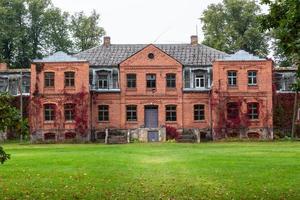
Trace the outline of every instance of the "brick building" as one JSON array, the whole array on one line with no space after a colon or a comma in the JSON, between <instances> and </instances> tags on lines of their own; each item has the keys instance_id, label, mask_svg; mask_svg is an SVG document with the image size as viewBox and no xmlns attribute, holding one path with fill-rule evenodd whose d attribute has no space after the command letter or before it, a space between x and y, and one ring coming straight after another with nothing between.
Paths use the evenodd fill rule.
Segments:
<instances>
[{"instance_id":1,"label":"brick building","mask_svg":"<svg viewBox=\"0 0 300 200\"><path fill-rule=\"evenodd\" d=\"M273 139L273 101L274 95L273 78L274 70L272 61L254 56L242 50L231 56L225 53L198 43L197 37L192 35L190 44L157 44L141 45L111 44L109 36L104 38L104 44L72 56L59 52L51 56L33 62L31 68L31 87L30 120L32 140L60 140L76 138L82 140L91 140L103 137L104 132L118 132L128 134L133 138L143 141L164 141L166 137L166 126L173 126L180 132L188 131L201 136L216 139L228 137L239 137L243 138L256 137L263 139Z\"/></svg>"}]
</instances>

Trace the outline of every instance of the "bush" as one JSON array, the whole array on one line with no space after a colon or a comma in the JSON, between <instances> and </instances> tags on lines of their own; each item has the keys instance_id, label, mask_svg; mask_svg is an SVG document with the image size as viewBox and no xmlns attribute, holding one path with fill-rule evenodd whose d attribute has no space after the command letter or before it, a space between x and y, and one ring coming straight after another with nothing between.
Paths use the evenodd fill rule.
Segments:
<instances>
[{"instance_id":1,"label":"bush","mask_svg":"<svg viewBox=\"0 0 300 200\"><path fill-rule=\"evenodd\" d=\"M170 126L166 126L166 139L169 140L177 139L179 135L179 133L178 133L176 128Z\"/></svg>"},{"instance_id":2,"label":"bush","mask_svg":"<svg viewBox=\"0 0 300 200\"><path fill-rule=\"evenodd\" d=\"M0 163L3 164L6 160L10 159L10 155L8 154L6 154L6 153L0 145Z\"/></svg>"}]
</instances>

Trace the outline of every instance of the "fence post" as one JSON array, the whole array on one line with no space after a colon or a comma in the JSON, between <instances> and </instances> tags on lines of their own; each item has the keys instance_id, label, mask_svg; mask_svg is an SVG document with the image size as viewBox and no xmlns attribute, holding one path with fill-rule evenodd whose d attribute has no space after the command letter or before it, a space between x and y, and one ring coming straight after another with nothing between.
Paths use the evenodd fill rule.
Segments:
<instances>
[{"instance_id":1,"label":"fence post","mask_svg":"<svg viewBox=\"0 0 300 200\"><path fill-rule=\"evenodd\" d=\"M106 127L105 132L105 144L108 144L108 129Z\"/></svg>"},{"instance_id":2,"label":"fence post","mask_svg":"<svg viewBox=\"0 0 300 200\"><path fill-rule=\"evenodd\" d=\"M130 132L131 132L129 128L127 131L127 143L130 143Z\"/></svg>"}]
</instances>

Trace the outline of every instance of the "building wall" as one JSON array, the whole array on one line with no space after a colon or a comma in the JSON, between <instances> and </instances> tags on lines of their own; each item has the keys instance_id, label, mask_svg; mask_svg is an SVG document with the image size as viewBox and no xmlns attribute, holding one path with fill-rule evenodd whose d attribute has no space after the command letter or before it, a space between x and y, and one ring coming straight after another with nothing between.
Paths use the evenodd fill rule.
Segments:
<instances>
[{"instance_id":1,"label":"building wall","mask_svg":"<svg viewBox=\"0 0 300 200\"><path fill-rule=\"evenodd\" d=\"M226 116L227 112L226 108L228 102L240 102L241 105L240 110L240 129L246 128L246 132L241 136L247 136L247 132L251 132L251 131L259 133L261 138L272 138L273 119L272 115L273 109L272 95L273 91L272 72L273 68L271 59L264 61L218 61L213 64L213 93L212 98L213 104L212 108L213 112L213 125L215 137L222 137L228 133L228 120ZM255 120L249 120L247 116L247 103L251 102L255 102L259 103L259 119ZM227 79L227 72L233 70L237 70L237 87L229 87ZM257 86L248 86L248 71L257 71Z\"/></svg>"},{"instance_id":2,"label":"building wall","mask_svg":"<svg viewBox=\"0 0 300 200\"><path fill-rule=\"evenodd\" d=\"M89 128L89 66L87 62L57 62L55 63L35 63L31 65L31 89L30 118L30 124L32 136L33 138L43 140L44 138L44 134L50 132L55 134L56 140L64 139L64 132L76 132L80 129L86 129L87 132ZM64 104L68 103L75 104L75 119L72 121L65 121L64 114ZM55 120L45 122L44 109L45 104L51 104L55 105ZM64 80L64 73L69 71L75 72L75 87L65 87ZM44 72L55 72L54 87L48 88L44 87Z\"/></svg>"}]
</instances>

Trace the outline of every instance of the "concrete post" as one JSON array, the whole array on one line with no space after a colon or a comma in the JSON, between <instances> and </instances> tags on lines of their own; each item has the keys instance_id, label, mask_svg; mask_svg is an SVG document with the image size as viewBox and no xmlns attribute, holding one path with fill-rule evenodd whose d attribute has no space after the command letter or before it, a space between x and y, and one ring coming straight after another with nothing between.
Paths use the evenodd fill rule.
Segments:
<instances>
[{"instance_id":1,"label":"concrete post","mask_svg":"<svg viewBox=\"0 0 300 200\"><path fill-rule=\"evenodd\" d=\"M108 129L105 129L105 144L108 144L108 138L109 134L108 133Z\"/></svg>"},{"instance_id":2,"label":"concrete post","mask_svg":"<svg viewBox=\"0 0 300 200\"><path fill-rule=\"evenodd\" d=\"M130 143L130 129L128 129L127 132L127 143Z\"/></svg>"}]
</instances>

